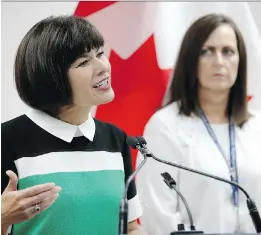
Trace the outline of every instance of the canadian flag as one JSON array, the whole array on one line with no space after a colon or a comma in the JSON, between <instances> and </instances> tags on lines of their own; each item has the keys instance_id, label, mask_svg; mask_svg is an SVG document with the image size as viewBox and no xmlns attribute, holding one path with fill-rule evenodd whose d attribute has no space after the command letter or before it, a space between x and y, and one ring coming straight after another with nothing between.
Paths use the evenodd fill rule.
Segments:
<instances>
[{"instance_id":1,"label":"canadian flag","mask_svg":"<svg viewBox=\"0 0 261 235\"><path fill-rule=\"evenodd\" d=\"M145 124L151 116L160 106L168 94L168 84L170 81L170 77L183 35L191 23L202 15L219 12L224 13L233 18L238 25L245 39L248 55L248 83L249 105L254 108L261 110L261 38L249 8L248 3L220 2L141 2L79 2L74 14L76 15L88 18L101 32L105 39L105 52L109 59L112 67L112 84L116 96L113 102L105 105L98 106L93 113L98 119L113 123L124 130L129 135L142 135ZM136 152L133 152L133 164L135 167L136 156Z\"/></svg>"}]
</instances>

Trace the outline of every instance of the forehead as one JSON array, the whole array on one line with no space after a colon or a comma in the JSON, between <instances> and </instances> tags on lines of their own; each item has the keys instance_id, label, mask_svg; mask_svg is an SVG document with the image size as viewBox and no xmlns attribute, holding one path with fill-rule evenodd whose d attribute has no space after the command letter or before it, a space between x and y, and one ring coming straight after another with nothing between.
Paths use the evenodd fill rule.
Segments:
<instances>
[{"instance_id":1,"label":"forehead","mask_svg":"<svg viewBox=\"0 0 261 235\"><path fill-rule=\"evenodd\" d=\"M234 30L231 26L227 24L223 24L216 28L209 36L204 45L219 46L237 46L237 42L236 35Z\"/></svg>"},{"instance_id":2,"label":"forehead","mask_svg":"<svg viewBox=\"0 0 261 235\"><path fill-rule=\"evenodd\" d=\"M82 54L80 54L79 58L91 56L95 55L96 53L103 49L103 47L99 47L97 48L93 48L89 51L88 52L86 48Z\"/></svg>"}]
</instances>

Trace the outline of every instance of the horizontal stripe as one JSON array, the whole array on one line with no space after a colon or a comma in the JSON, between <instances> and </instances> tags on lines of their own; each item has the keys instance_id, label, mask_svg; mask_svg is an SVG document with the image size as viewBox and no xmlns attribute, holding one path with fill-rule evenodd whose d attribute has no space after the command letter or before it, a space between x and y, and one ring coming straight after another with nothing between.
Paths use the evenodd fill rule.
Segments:
<instances>
[{"instance_id":1,"label":"horizontal stripe","mask_svg":"<svg viewBox=\"0 0 261 235\"><path fill-rule=\"evenodd\" d=\"M139 218L142 214L142 207L140 201L139 195L137 194L136 196L129 200L128 201L128 222L131 222Z\"/></svg>"},{"instance_id":2,"label":"horizontal stripe","mask_svg":"<svg viewBox=\"0 0 261 235\"><path fill-rule=\"evenodd\" d=\"M119 212L120 202L123 194L124 186L124 173L120 170L114 171L106 171L66 173L58 173L32 176L19 180L19 189L24 189L36 184L40 184L53 181L56 185L63 187L60 195L55 202L46 210L31 219L21 223L14 225L14 231L13 235L61 235L88 234L93 235L97 234L106 235L116 235L118 231Z\"/></svg>"},{"instance_id":3,"label":"horizontal stripe","mask_svg":"<svg viewBox=\"0 0 261 235\"><path fill-rule=\"evenodd\" d=\"M113 170L120 170L124 171L124 167L123 160L121 153L117 152L115 153L103 151L89 152L85 152L77 151L75 152L54 152L46 154L41 155L36 157L24 157L16 160L15 164L18 171L19 179L21 179L29 176L47 174L59 172L86 172L90 171Z\"/></svg>"}]
</instances>

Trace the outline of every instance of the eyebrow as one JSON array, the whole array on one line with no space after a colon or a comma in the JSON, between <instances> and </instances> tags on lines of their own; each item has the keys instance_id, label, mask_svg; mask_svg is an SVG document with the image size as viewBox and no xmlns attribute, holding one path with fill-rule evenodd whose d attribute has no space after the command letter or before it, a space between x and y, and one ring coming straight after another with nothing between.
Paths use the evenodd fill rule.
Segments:
<instances>
[{"instance_id":1,"label":"eyebrow","mask_svg":"<svg viewBox=\"0 0 261 235\"><path fill-rule=\"evenodd\" d=\"M217 46L208 45L204 45L203 48L205 47L211 49L215 49L216 47ZM230 45L223 45L222 48L236 48L234 46Z\"/></svg>"}]
</instances>

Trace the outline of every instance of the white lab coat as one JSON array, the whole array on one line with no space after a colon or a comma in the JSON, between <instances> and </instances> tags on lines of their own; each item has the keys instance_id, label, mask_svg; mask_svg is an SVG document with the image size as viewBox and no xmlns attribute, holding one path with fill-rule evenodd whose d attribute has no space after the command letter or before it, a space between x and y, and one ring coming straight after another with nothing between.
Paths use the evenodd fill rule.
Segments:
<instances>
[{"instance_id":1,"label":"white lab coat","mask_svg":"<svg viewBox=\"0 0 261 235\"><path fill-rule=\"evenodd\" d=\"M197 230L202 230L206 233L232 233L236 231L237 223L237 213L232 198L232 189L230 185L199 175L162 164L150 158L137 176L136 182L138 191L143 205L143 214L141 218L141 225L145 231L150 235L168 235L172 232L177 230L177 223L184 223L189 227L189 222L186 210L181 200L177 198L177 194L166 186L160 173L167 172L176 180L179 189L189 204ZM200 118L196 117L187 117L179 115L176 102L160 110L153 115L147 124L144 131L144 137L147 141L147 147L159 158L222 177L230 180L229 170L225 161L215 144L209 135L206 128ZM254 115L242 129L236 127L235 133L236 137L236 144L237 160L239 176L239 183L250 195L255 201L261 213L261 114L256 112L250 112ZM239 207L238 216L240 228L239 232L246 233L255 232L246 204L246 199L243 193L239 192ZM229 147L228 124L214 124L212 127L219 140L222 147L229 159ZM137 165L144 158L139 154L137 160Z\"/></svg>"}]
</instances>

